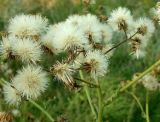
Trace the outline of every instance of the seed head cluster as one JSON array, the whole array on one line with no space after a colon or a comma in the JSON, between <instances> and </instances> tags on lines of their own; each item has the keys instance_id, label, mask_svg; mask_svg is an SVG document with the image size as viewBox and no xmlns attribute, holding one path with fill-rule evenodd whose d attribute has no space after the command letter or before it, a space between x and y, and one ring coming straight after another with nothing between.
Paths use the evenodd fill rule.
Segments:
<instances>
[{"instance_id":1,"label":"seed head cluster","mask_svg":"<svg viewBox=\"0 0 160 122\"><path fill-rule=\"evenodd\" d=\"M54 80L61 81L68 87L72 89L77 86L77 80L78 72L82 71L87 74L88 79L96 80L101 77L106 75L108 71L109 61L113 54L114 54L113 49L117 46L113 43L112 39L115 33L124 33L126 40L131 48L131 54L137 58L144 57L146 53L145 49L146 49L149 40L154 32L155 28L153 22L149 19L145 17L138 19L134 19L131 13L127 8L120 7L112 11L107 21L102 21L95 15L89 14L81 15L77 15L79 14L69 16L66 20L50 25L49 24L47 19L39 15L26 15L24 14L18 15L10 19L6 34L6 36L3 36L0 45L0 53L3 60L17 60L21 61L22 65L20 69L16 69L18 70L11 79L6 79L12 82L6 82L3 88L4 93L4 97L7 103L11 105L15 105L19 104L22 100L29 99L36 99L47 89L48 85L48 77L49 73ZM51 59L55 59L56 63L53 62L48 68L47 66L47 73L43 67L41 61L45 61L44 53L50 53L49 57L46 62ZM57 57L62 54L64 56L62 60L59 60ZM144 79L150 79L149 77ZM94 0L88 1L93 2Z\"/></svg>"}]
</instances>

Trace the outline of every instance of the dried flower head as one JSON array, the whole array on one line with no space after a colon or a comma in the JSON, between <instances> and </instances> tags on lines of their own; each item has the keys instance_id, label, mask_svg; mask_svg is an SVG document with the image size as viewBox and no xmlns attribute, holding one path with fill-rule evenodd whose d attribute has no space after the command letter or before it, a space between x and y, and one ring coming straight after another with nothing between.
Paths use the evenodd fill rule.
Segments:
<instances>
[{"instance_id":1,"label":"dried flower head","mask_svg":"<svg viewBox=\"0 0 160 122\"><path fill-rule=\"evenodd\" d=\"M19 73L14 77L12 82L16 89L21 92L22 96L28 98L26 99L31 98L36 99L38 97L45 91L48 85L48 81L46 72L43 71L41 67L30 65L29 65L25 67L21 70L17 72Z\"/></svg>"},{"instance_id":2,"label":"dried flower head","mask_svg":"<svg viewBox=\"0 0 160 122\"><path fill-rule=\"evenodd\" d=\"M37 36L41 36L41 34L42 34L46 31L48 24L48 20L45 18L43 18L39 15L28 15L20 14L22 15L18 15L13 18L10 19L9 27L8 28L8 32L13 35L15 36L22 37L20 38L24 37Z\"/></svg>"},{"instance_id":3,"label":"dried flower head","mask_svg":"<svg viewBox=\"0 0 160 122\"><path fill-rule=\"evenodd\" d=\"M0 113L0 122L12 122L13 118L11 113L1 112Z\"/></svg>"},{"instance_id":4,"label":"dried flower head","mask_svg":"<svg viewBox=\"0 0 160 122\"><path fill-rule=\"evenodd\" d=\"M71 88L73 88L75 83L73 77L72 77L75 71L73 69L71 65L67 63L63 63L62 61L62 63L57 61L57 63L53 65L50 69L51 72L54 76L55 74L55 77L59 80L63 81L63 83L67 86Z\"/></svg>"},{"instance_id":5,"label":"dried flower head","mask_svg":"<svg viewBox=\"0 0 160 122\"><path fill-rule=\"evenodd\" d=\"M130 11L126 8L124 8L120 7L116 9L112 11L112 12L109 18L108 17L108 22L112 27L114 31L121 31L125 30L126 31L130 29L130 27L133 23L133 19Z\"/></svg>"},{"instance_id":6,"label":"dried flower head","mask_svg":"<svg viewBox=\"0 0 160 122\"><path fill-rule=\"evenodd\" d=\"M147 46L149 40L145 37L140 34L136 34L135 36L131 38L131 40L129 44L131 45L131 54L138 59L139 58L140 58L144 57L146 53L145 49Z\"/></svg>"}]
</instances>

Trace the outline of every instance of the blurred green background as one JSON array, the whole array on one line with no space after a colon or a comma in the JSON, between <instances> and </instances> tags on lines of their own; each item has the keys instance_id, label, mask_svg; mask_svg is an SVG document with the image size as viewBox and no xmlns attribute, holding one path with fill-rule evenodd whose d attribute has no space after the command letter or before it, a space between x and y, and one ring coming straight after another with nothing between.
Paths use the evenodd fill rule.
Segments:
<instances>
[{"instance_id":1,"label":"blurred green background","mask_svg":"<svg viewBox=\"0 0 160 122\"><path fill-rule=\"evenodd\" d=\"M56 119L60 122L65 119L69 122L94 122L90 108L85 94L83 88L79 91L70 91L66 88L59 82L55 81L51 79L50 86L49 88L42 96L37 102L44 108ZM65 20L69 15L80 13L83 13L83 6L80 0L0 0L0 31L5 31L6 27L7 27L9 18L13 17L19 13L32 14L41 14L49 19L50 23L54 24L54 23ZM141 72L152 64L160 58L160 46L159 37L160 31L156 31L153 37L150 41L149 45L147 49L147 54L145 58L139 60L131 58L126 44L116 50L110 60L109 72L106 77L101 79L101 84L103 91L104 95L104 99L111 95L118 87L121 82L132 78L133 73ZM104 108L103 119L104 122L145 122L145 118L142 118L141 112L139 108L134 101L131 96L126 93L123 93L116 98L113 102ZM91 13L96 14L100 7L102 10L102 14L107 15L114 9L119 6L123 6L129 8L132 12L136 19L138 17L149 16L149 12L151 8L155 6L155 5L158 0L97 0L96 4L91 6L89 9ZM21 116L13 118L15 122L49 122L49 120L36 108L26 101L16 108L21 112ZM150 98L149 105L151 122L160 122L160 94L157 90L156 92L150 92ZM145 89L141 86L137 86L136 93L145 108ZM15 108L14 107L10 107L4 102L2 93L0 90L0 111L9 111ZM93 102L97 103L97 99L95 95L96 89L90 88L91 95ZM120 41L124 38L115 36L112 41ZM0 72L0 77L2 73L4 72ZM95 103L95 105L96 109L97 107ZM16 65L16 63L13 64Z\"/></svg>"}]
</instances>

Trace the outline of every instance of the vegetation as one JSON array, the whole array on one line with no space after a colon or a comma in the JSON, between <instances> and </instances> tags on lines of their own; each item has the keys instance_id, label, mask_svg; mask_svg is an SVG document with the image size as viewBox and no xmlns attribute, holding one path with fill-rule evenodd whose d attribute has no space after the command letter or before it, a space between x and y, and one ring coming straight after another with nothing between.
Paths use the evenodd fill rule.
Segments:
<instances>
[{"instance_id":1,"label":"vegetation","mask_svg":"<svg viewBox=\"0 0 160 122\"><path fill-rule=\"evenodd\" d=\"M15 74L22 63L12 60L5 61L1 59L0 70L0 112L10 112L13 114L17 112L13 119L14 122L49 122L51 118L47 117L44 111L39 109L43 108L51 117L60 122L92 122L96 121L95 117L98 112L102 118L97 122L150 122L160 122L160 95L159 90L153 91L149 91L142 85L138 84L138 78L145 73L152 71L159 66L159 62L155 65L154 65L160 58L159 52L160 50L159 33L160 35L159 26L156 26L156 30L150 40L146 50L146 56L139 59L133 58L129 53L129 48L126 43L122 45L115 50L113 55L109 61L108 73L103 77L99 79L102 92L98 88L99 98L105 100L105 105L101 113L99 113L99 107L101 106L97 98L97 88L85 85L76 90L70 90L64 85L52 77L50 77L49 88L35 101L29 99L24 101L18 106L9 106L4 99L3 90L3 79L8 80L12 79ZM16 15L21 13L30 14L40 14L49 19L49 23L55 24L58 22L64 21L68 16L75 14L83 14L87 11L100 17L109 17L112 10L120 6L125 7L130 9L134 17L141 17L146 16L152 18L150 10L154 7L158 1L148 0L101 0L97 0L95 4L86 7L82 1L78 0L20 0L0 0L0 30L3 34L8 25L8 20ZM57 59L63 59L64 54L59 55L58 58L51 58L47 55L43 54L46 60L41 62L44 67L48 67L56 62ZM116 44L124 40L124 34L116 33L113 37L112 41ZM12 74L7 68L7 71L2 70L7 63L10 68L11 66ZM89 74L82 73L80 70L81 79L85 78ZM89 91L92 102L88 101L88 97L85 93ZM129 83L135 81L135 84L124 87ZM133 78L134 74L139 74L135 79ZM91 103L95 111L90 108ZM154 66L147 70L152 65ZM85 90L86 86L88 90ZM146 108L149 108L148 112Z\"/></svg>"}]
</instances>

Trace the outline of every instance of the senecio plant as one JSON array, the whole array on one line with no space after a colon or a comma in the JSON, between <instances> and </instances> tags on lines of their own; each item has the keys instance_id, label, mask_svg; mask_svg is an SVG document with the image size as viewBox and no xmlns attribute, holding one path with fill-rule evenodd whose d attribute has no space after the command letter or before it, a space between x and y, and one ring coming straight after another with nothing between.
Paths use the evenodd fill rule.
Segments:
<instances>
[{"instance_id":1,"label":"senecio plant","mask_svg":"<svg viewBox=\"0 0 160 122\"><path fill-rule=\"evenodd\" d=\"M152 19L145 17L135 19L127 8L120 7L112 11L107 19L100 19L95 15L87 13L83 15L70 15L65 21L50 25L47 19L39 15L29 15L21 14L14 17L9 20L9 24L5 33L2 34L2 40L0 46L0 51L2 62L7 62L14 60L21 63L15 76L7 76L6 66L4 66L4 78L0 78L3 85L4 100L10 105L17 106L25 100L34 105L46 115L50 121L56 121L48 112L35 102L41 94L47 90L49 83L49 79L50 75L55 81L60 81L70 90L76 90L82 88L85 90L90 107L93 114L93 118L98 122L102 122L102 116L104 107L110 103L120 93L125 91L134 84L138 83L143 85L146 89L146 109L143 108L139 100L135 95L134 92L130 92L130 93L136 101L142 111L143 117L149 122L148 91L154 91L160 89L160 84L158 83L157 76L160 72L160 60L158 61L142 73L134 74L132 79L128 81L117 89L113 95L106 100L103 98L100 78L103 77L109 73L109 61L111 56L114 55L114 50L122 45L122 44L127 43L130 48L129 54L138 59L144 57L146 53L145 50L149 41L155 30L155 25L158 25L160 18L160 3L157 4L153 11L154 14ZM94 108L89 91L90 87L97 89L98 105L98 109ZM117 33L124 35L124 40L120 41L116 44L112 42L112 38L116 32ZM47 68L42 65L41 61L47 60L54 57L56 61ZM2 115L4 120L7 118L8 114L3 113ZM45 59L43 54L49 54L49 58ZM62 55L64 59L58 60L58 55Z\"/></svg>"}]
</instances>

